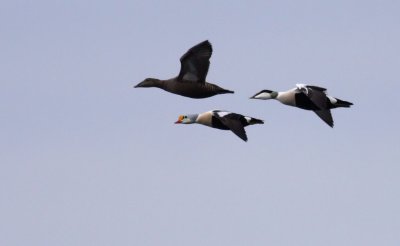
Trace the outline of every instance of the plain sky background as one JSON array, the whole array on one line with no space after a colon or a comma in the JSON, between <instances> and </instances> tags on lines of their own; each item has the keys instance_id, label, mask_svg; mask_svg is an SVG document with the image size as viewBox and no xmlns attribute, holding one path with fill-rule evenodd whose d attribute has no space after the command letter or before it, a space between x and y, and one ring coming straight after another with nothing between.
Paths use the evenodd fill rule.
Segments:
<instances>
[{"instance_id":1,"label":"plain sky background","mask_svg":"<svg viewBox=\"0 0 400 246\"><path fill-rule=\"evenodd\" d=\"M8 0L0 2L0 246L80 245L195 246L213 245L246 246L253 245L400 246L400 104L398 99L400 62L400 1L384 1L213 1L31 1ZM170 94L159 89L135 89L131 87L147 77L166 79L177 75L180 67L179 58L189 48L206 39L213 44L214 51L207 79L236 93L197 100ZM336 126L332 129L311 112L285 106L275 101L258 101L247 99L262 89L287 90L297 83L307 83L326 87L331 95L354 103L353 108L332 110ZM263 119L265 124L246 127L249 140L246 144L232 133L196 125L173 125L179 114L204 112L212 109L223 109Z\"/></svg>"}]
</instances>

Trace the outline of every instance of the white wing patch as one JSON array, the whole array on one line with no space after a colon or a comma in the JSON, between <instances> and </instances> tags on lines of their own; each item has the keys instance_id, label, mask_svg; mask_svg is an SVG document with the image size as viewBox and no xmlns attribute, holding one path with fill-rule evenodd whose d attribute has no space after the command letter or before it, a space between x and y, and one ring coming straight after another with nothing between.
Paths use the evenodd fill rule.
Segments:
<instances>
[{"instance_id":1,"label":"white wing patch","mask_svg":"<svg viewBox=\"0 0 400 246\"><path fill-rule=\"evenodd\" d=\"M300 91L302 91L306 93L307 96L309 92L306 84L296 84L297 89Z\"/></svg>"},{"instance_id":2,"label":"white wing patch","mask_svg":"<svg viewBox=\"0 0 400 246\"><path fill-rule=\"evenodd\" d=\"M296 84L296 86L299 90L304 89L306 89L307 85L305 84Z\"/></svg>"},{"instance_id":3,"label":"white wing patch","mask_svg":"<svg viewBox=\"0 0 400 246\"><path fill-rule=\"evenodd\" d=\"M229 114L231 114L231 112L225 111L215 111L214 109L213 113L217 114L219 117L223 117Z\"/></svg>"},{"instance_id":4,"label":"white wing patch","mask_svg":"<svg viewBox=\"0 0 400 246\"><path fill-rule=\"evenodd\" d=\"M337 103L337 99L331 96L327 96L330 101L332 104L336 104Z\"/></svg>"}]
</instances>

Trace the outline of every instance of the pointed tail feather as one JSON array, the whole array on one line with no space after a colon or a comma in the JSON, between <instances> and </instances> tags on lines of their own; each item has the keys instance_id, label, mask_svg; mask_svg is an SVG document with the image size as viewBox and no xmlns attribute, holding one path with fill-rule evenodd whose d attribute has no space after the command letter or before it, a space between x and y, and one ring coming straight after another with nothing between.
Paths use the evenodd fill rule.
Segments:
<instances>
[{"instance_id":1,"label":"pointed tail feather","mask_svg":"<svg viewBox=\"0 0 400 246\"><path fill-rule=\"evenodd\" d=\"M235 92L233 91L224 89L224 90L221 91L220 94L226 94L231 93L232 94Z\"/></svg>"},{"instance_id":2,"label":"pointed tail feather","mask_svg":"<svg viewBox=\"0 0 400 246\"><path fill-rule=\"evenodd\" d=\"M251 118L249 122L250 125L257 124L264 124L264 121L259 119L253 118Z\"/></svg>"},{"instance_id":3,"label":"pointed tail feather","mask_svg":"<svg viewBox=\"0 0 400 246\"><path fill-rule=\"evenodd\" d=\"M344 107L348 108L352 105L354 104L352 103L347 101L341 100L336 98L337 102L333 105L335 108L338 107Z\"/></svg>"}]
</instances>

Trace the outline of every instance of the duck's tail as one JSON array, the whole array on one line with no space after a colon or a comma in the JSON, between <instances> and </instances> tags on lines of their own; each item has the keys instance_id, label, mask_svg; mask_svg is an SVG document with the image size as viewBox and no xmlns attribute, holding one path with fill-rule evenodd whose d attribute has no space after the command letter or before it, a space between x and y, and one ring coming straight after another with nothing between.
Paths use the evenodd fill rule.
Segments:
<instances>
[{"instance_id":1,"label":"duck's tail","mask_svg":"<svg viewBox=\"0 0 400 246\"><path fill-rule=\"evenodd\" d=\"M234 93L234 91L223 89L218 93L221 94L229 94L227 93L232 94Z\"/></svg>"},{"instance_id":2,"label":"duck's tail","mask_svg":"<svg viewBox=\"0 0 400 246\"><path fill-rule=\"evenodd\" d=\"M249 122L248 120L249 125L258 124L264 124L264 121L259 119L254 118L250 118Z\"/></svg>"},{"instance_id":3,"label":"duck's tail","mask_svg":"<svg viewBox=\"0 0 400 246\"><path fill-rule=\"evenodd\" d=\"M353 103L346 101L336 98L334 99L336 99L336 103L332 104L332 108L343 107L348 108L353 105Z\"/></svg>"}]
</instances>

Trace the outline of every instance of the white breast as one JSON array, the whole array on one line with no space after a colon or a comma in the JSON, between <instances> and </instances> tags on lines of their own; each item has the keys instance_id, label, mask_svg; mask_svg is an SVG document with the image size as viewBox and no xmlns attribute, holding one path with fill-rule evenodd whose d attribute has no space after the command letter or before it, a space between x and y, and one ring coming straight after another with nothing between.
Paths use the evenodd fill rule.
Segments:
<instances>
[{"instance_id":1,"label":"white breast","mask_svg":"<svg viewBox=\"0 0 400 246\"><path fill-rule=\"evenodd\" d=\"M207 111L209 112L206 112L199 114L196 120L196 123L202 124L208 126L212 126L212 111Z\"/></svg>"},{"instance_id":2,"label":"white breast","mask_svg":"<svg viewBox=\"0 0 400 246\"><path fill-rule=\"evenodd\" d=\"M296 89L295 89L284 92L279 92L277 97L276 99L282 103L286 105L295 106L295 99Z\"/></svg>"}]
</instances>

